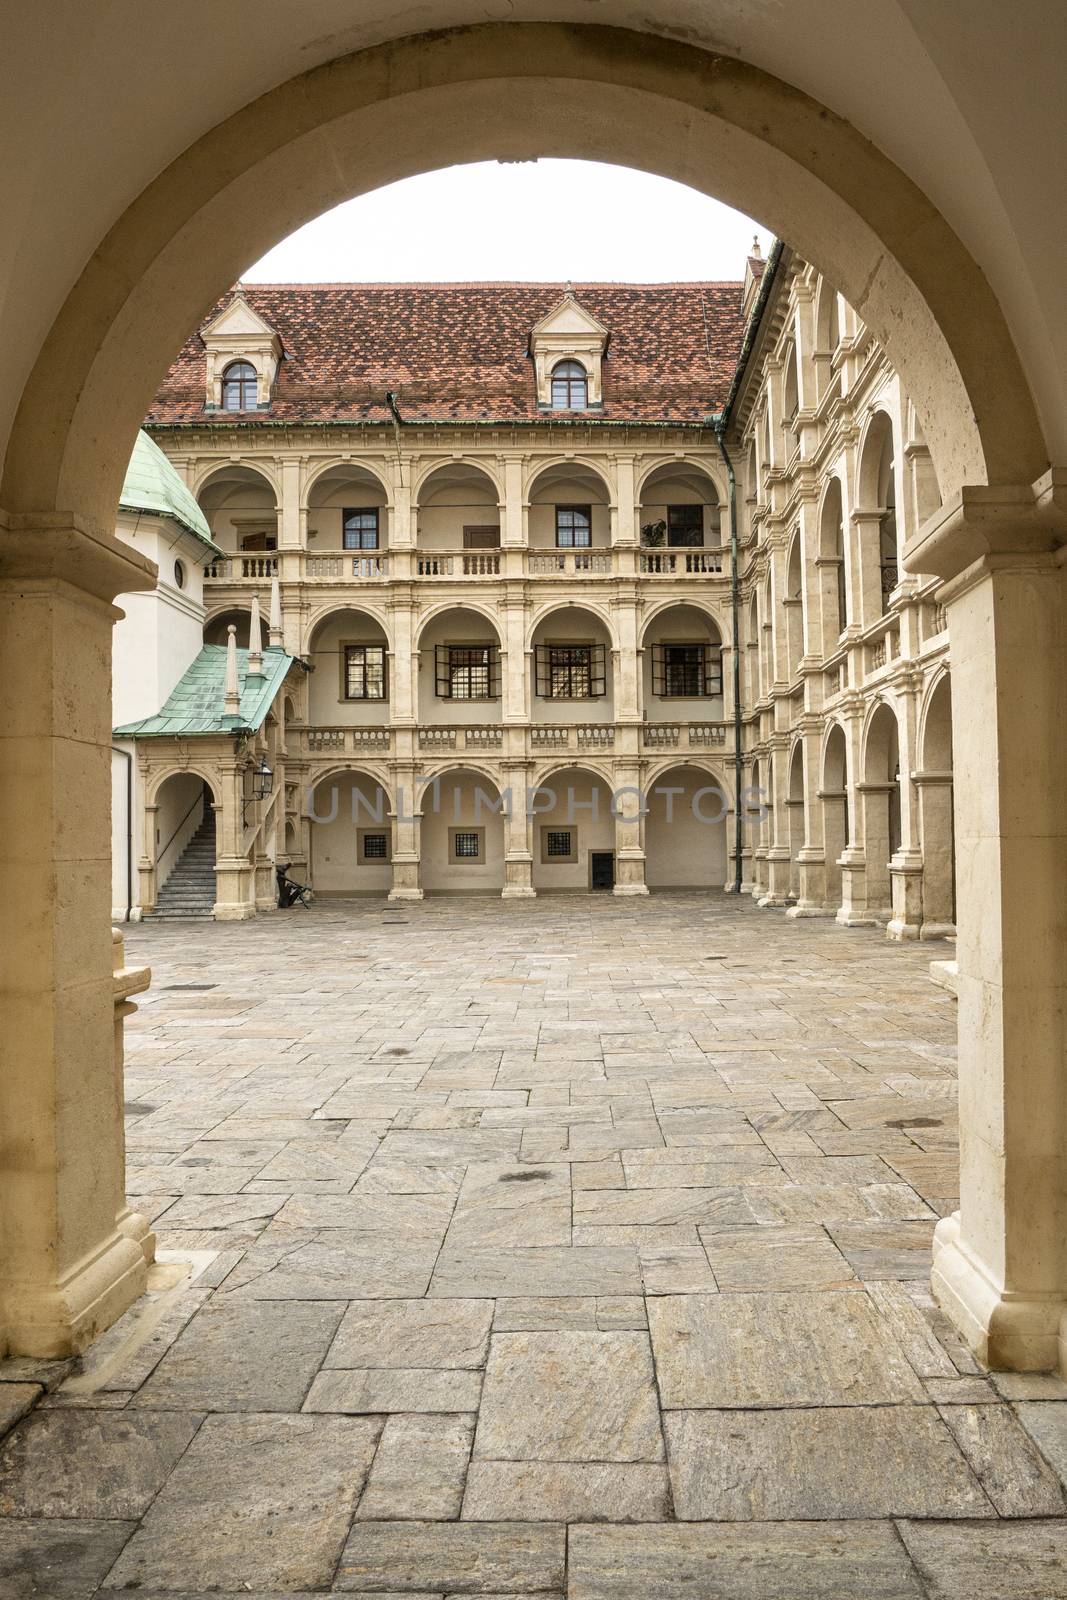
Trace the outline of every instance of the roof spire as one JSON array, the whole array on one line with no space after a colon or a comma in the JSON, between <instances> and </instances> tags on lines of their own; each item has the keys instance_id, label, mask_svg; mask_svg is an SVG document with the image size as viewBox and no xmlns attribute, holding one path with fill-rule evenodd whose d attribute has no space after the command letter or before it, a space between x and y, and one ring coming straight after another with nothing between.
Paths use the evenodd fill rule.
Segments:
<instances>
[{"instance_id":1,"label":"roof spire","mask_svg":"<svg viewBox=\"0 0 1067 1600\"><path fill-rule=\"evenodd\" d=\"M261 615L258 593L253 593L251 603L251 612L247 677L263 677Z\"/></svg>"},{"instance_id":2,"label":"roof spire","mask_svg":"<svg viewBox=\"0 0 1067 1600\"><path fill-rule=\"evenodd\" d=\"M230 624L227 630L227 650L224 697L224 715L240 717L241 703L236 636L236 625Z\"/></svg>"},{"instance_id":3,"label":"roof spire","mask_svg":"<svg viewBox=\"0 0 1067 1600\"><path fill-rule=\"evenodd\" d=\"M753 241L750 253L750 257L758 260L762 259L760 243L758 234L753 236Z\"/></svg>"},{"instance_id":4,"label":"roof spire","mask_svg":"<svg viewBox=\"0 0 1067 1600\"><path fill-rule=\"evenodd\" d=\"M283 629L279 577L274 576L271 580L269 622L269 644L271 648L281 648L283 643Z\"/></svg>"}]
</instances>

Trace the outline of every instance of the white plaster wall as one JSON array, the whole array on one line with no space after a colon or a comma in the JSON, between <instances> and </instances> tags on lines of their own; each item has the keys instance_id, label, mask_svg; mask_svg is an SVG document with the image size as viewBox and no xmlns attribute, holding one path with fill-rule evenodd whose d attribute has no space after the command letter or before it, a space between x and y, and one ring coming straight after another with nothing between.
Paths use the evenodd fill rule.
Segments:
<instances>
[{"instance_id":1,"label":"white plaster wall","mask_svg":"<svg viewBox=\"0 0 1067 1600\"><path fill-rule=\"evenodd\" d=\"M343 550L343 513L345 509L378 508L379 551L387 550L389 542L389 514L385 490L375 482L352 481L312 487L312 501L307 511L308 552L315 556Z\"/></svg>"},{"instance_id":2,"label":"white plaster wall","mask_svg":"<svg viewBox=\"0 0 1067 1600\"><path fill-rule=\"evenodd\" d=\"M373 617L361 612L343 611L325 619L315 630L311 655L312 671L308 680L308 721L311 726L385 726L389 721L392 686L392 661L386 656L386 700L345 700L341 694L341 643L388 646L384 631Z\"/></svg>"},{"instance_id":3,"label":"white plaster wall","mask_svg":"<svg viewBox=\"0 0 1067 1600\"><path fill-rule=\"evenodd\" d=\"M205 548L200 541L167 519L121 515L116 526L117 536L156 563L160 571L157 587L152 591L117 596L116 605L125 613L113 630L112 675L113 725L121 725L155 714L201 649L204 617L202 571ZM183 589L175 585L174 561L181 560L186 578Z\"/></svg>"},{"instance_id":4,"label":"white plaster wall","mask_svg":"<svg viewBox=\"0 0 1067 1600\"><path fill-rule=\"evenodd\" d=\"M535 483L531 491L528 515L529 547L537 549L556 549L556 526L555 509L557 505L589 505L591 510L592 548L607 549L611 542L610 507L604 502L605 488L599 480L592 482L580 475L572 479L553 479L551 485L539 486Z\"/></svg>"},{"instance_id":5,"label":"white plaster wall","mask_svg":"<svg viewBox=\"0 0 1067 1600\"><path fill-rule=\"evenodd\" d=\"M141 782L136 760L136 748L133 740L115 741L111 756L112 799L111 814L112 907L112 921L122 921L131 911L135 921L139 913L139 878L138 865L142 852L143 812ZM132 777L132 833L128 842L131 802L128 798L126 753L131 757ZM131 874L127 875L128 849Z\"/></svg>"},{"instance_id":6,"label":"white plaster wall","mask_svg":"<svg viewBox=\"0 0 1067 1600\"><path fill-rule=\"evenodd\" d=\"M425 494L421 496L417 514L417 542L420 550L460 550L463 546L463 525L500 526L499 500L492 484L480 476L468 483L444 484L435 488L432 480L427 484Z\"/></svg>"},{"instance_id":7,"label":"white plaster wall","mask_svg":"<svg viewBox=\"0 0 1067 1600\"><path fill-rule=\"evenodd\" d=\"M590 887L591 867L589 857L591 851L615 851L615 823L611 809L611 791L606 783L583 769L576 768L557 773L540 786L534 801L537 813L533 818L533 885L540 891L587 891ZM577 832L577 862L542 862L541 832L543 828L573 826Z\"/></svg>"},{"instance_id":8,"label":"white plaster wall","mask_svg":"<svg viewBox=\"0 0 1067 1600\"><path fill-rule=\"evenodd\" d=\"M651 785L645 822L646 882L649 888L722 888L727 875L726 820L725 814L716 821L700 820L718 817L725 809L725 799L713 775L692 768L666 772ZM714 791L700 796L696 810L692 803L701 790Z\"/></svg>"},{"instance_id":9,"label":"white plaster wall","mask_svg":"<svg viewBox=\"0 0 1067 1600\"><path fill-rule=\"evenodd\" d=\"M386 893L391 886L392 871L390 862L365 863L360 861L358 830L382 828L391 838L392 828L388 800L380 785L363 773L338 773L323 781L313 795L313 815L309 830L311 881L316 894L342 896Z\"/></svg>"},{"instance_id":10,"label":"white plaster wall","mask_svg":"<svg viewBox=\"0 0 1067 1600\"><path fill-rule=\"evenodd\" d=\"M577 607L564 607L551 612L540 621L534 633L533 645L556 643L596 643L604 646L605 694L596 698L571 700L543 697L537 694L536 654L531 654L529 667L532 713L532 721L540 723L570 724L611 722L614 718L613 658L609 631L596 614Z\"/></svg>"},{"instance_id":11,"label":"white plaster wall","mask_svg":"<svg viewBox=\"0 0 1067 1600\"><path fill-rule=\"evenodd\" d=\"M441 776L438 802L431 786L420 792L421 822L421 880L424 891L455 893L499 893L504 884L504 820L501 813L490 808L499 798L493 783L472 772L451 771ZM477 864L449 864L449 829L456 826L484 828L484 861ZM516 796L516 803L521 804L521 797ZM478 802L479 791L484 798Z\"/></svg>"}]
</instances>

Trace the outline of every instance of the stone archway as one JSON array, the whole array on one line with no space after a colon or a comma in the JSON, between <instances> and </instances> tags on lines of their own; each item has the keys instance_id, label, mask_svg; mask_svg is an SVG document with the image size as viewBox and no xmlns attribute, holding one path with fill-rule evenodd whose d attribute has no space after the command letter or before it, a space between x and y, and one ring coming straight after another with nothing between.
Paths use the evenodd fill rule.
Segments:
<instances>
[{"instance_id":1,"label":"stone archway","mask_svg":"<svg viewBox=\"0 0 1067 1600\"><path fill-rule=\"evenodd\" d=\"M946 503L904 554L906 566L955 580L946 596L953 642L964 646L955 700L969 710L954 730L959 770L960 907L961 1027L979 1064L963 1094L964 1125L986 1130L965 1149L963 1221L942 1225L934 1285L977 1349L1011 1364L1052 1364L1067 1296L1067 1261L1033 1235L1062 1233L1059 1149L1067 1117L986 1117L990 1082L1053 1107L1062 1105L1062 1050L1055 1029L1029 1051L1022 1046L1036 1000L1058 1016L1059 854L1052 869L1039 852L1067 849L1060 804L1062 756L1051 757L1030 783L1035 732L1057 722L1064 645L1062 575L1049 556L1066 516L1019 354L984 274L937 207L869 141L823 105L748 64L663 38L608 28L520 22L456 29L366 49L281 84L218 125L158 175L102 238L48 333L22 394L0 484L6 552L0 672L28 716L24 737L49 749L48 781L23 762L10 802L28 826L9 832L7 869L39 914L48 963L17 953L9 979L10 1032L27 1064L0 1122L49 1126L39 1165L0 1186L0 1210L20 1235L6 1315L13 1348L48 1355L83 1346L141 1290L144 1257L115 1224L119 1198L94 1179L96 1164L115 1170L119 1130L98 1112L114 1092L106 879L107 773L95 758L107 741L106 643L114 594L150 587L155 574L109 532L132 437L171 354L215 295L275 239L340 200L427 167L488 157L582 156L636 166L709 191L760 216L838 286L885 349L915 403ZM997 718L998 673L1036 657L1046 668L1016 719ZM1000 908L1018 893L1026 915L997 912L1019 937L982 942L976 931L994 883ZM76 685L62 703L41 685ZM985 788L997 784L992 832ZM84 1127L100 1132L94 1152L85 1149Z\"/></svg>"}]
</instances>

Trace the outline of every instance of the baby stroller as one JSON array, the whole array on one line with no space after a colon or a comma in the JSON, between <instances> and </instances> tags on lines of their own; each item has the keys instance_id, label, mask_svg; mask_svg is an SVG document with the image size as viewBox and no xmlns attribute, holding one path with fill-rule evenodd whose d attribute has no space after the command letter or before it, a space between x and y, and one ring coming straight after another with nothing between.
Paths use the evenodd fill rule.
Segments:
<instances>
[{"instance_id":1,"label":"baby stroller","mask_svg":"<svg viewBox=\"0 0 1067 1600\"><path fill-rule=\"evenodd\" d=\"M277 865L276 870L279 909L288 909L299 903L308 909L312 900L312 892L309 886L304 885L289 877L287 865Z\"/></svg>"}]
</instances>

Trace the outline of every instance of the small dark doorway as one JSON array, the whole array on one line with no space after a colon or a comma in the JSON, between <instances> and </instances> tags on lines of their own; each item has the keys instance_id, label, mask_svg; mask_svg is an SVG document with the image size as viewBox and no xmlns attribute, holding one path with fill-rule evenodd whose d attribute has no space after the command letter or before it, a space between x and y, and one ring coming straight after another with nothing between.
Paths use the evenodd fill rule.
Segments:
<instances>
[{"instance_id":1,"label":"small dark doorway","mask_svg":"<svg viewBox=\"0 0 1067 1600\"><path fill-rule=\"evenodd\" d=\"M615 884L614 853L610 851L595 851L590 853L591 886L592 890L612 890Z\"/></svg>"}]
</instances>

